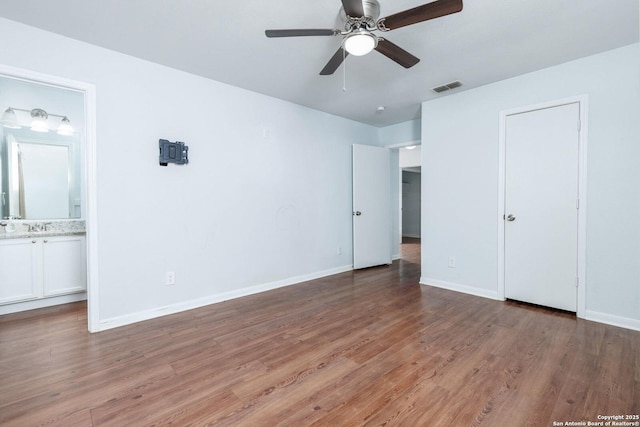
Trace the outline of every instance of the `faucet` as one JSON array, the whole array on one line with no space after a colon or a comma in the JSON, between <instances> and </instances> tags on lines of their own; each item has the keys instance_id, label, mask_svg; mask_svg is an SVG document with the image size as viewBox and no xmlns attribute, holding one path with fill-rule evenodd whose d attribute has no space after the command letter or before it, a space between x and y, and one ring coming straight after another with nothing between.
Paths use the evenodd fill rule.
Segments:
<instances>
[{"instance_id":1,"label":"faucet","mask_svg":"<svg viewBox=\"0 0 640 427\"><path fill-rule=\"evenodd\" d=\"M28 224L28 232L33 232L48 231L47 225L51 225L51 222L46 222L44 223L38 223Z\"/></svg>"}]
</instances>

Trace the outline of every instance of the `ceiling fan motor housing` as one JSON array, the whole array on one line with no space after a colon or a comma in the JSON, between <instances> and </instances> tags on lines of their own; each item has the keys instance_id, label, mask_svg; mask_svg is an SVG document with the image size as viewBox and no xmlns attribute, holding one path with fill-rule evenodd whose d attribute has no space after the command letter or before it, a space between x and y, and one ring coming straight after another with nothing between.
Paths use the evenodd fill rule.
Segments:
<instances>
[{"instance_id":1,"label":"ceiling fan motor housing","mask_svg":"<svg viewBox=\"0 0 640 427\"><path fill-rule=\"evenodd\" d=\"M362 0L364 13L364 17L371 20L375 24L375 23L379 17L380 13L380 6L378 0Z\"/></svg>"},{"instance_id":2,"label":"ceiling fan motor housing","mask_svg":"<svg viewBox=\"0 0 640 427\"><path fill-rule=\"evenodd\" d=\"M342 11L345 16L345 30L348 31L359 29L365 29L372 30L376 29L376 24L380 14L380 6L378 0L361 0L364 13L362 16L351 16L347 15L343 7Z\"/></svg>"}]
</instances>

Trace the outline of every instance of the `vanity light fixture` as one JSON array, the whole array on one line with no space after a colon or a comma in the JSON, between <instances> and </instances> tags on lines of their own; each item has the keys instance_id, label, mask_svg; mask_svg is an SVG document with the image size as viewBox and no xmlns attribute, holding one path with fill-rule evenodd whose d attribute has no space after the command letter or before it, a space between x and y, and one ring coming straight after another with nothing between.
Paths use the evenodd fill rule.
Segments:
<instances>
[{"instance_id":1,"label":"vanity light fixture","mask_svg":"<svg viewBox=\"0 0 640 427\"><path fill-rule=\"evenodd\" d=\"M58 128L56 132L60 135L67 136L72 136L73 134L73 128L70 124L70 120L65 116L64 116L61 123Z\"/></svg>"},{"instance_id":2,"label":"vanity light fixture","mask_svg":"<svg viewBox=\"0 0 640 427\"><path fill-rule=\"evenodd\" d=\"M48 118L47 112L41 109L35 109L31 110L31 114L32 120L30 130L37 132L48 132L49 130L46 121Z\"/></svg>"},{"instance_id":3,"label":"vanity light fixture","mask_svg":"<svg viewBox=\"0 0 640 427\"><path fill-rule=\"evenodd\" d=\"M8 107L3 114L0 123L6 128L14 129L18 129L21 127L18 123L17 115L12 107Z\"/></svg>"},{"instance_id":4,"label":"vanity light fixture","mask_svg":"<svg viewBox=\"0 0 640 427\"><path fill-rule=\"evenodd\" d=\"M67 116L49 113L44 110L39 108L35 108L31 110L23 109L12 107L8 107L3 114L0 122L5 128L18 129L22 127L15 111L29 112L32 119L30 126L30 130L37 132L49 132L49 127L47 123L49 116L59 117L61 118L61 122L57 129L57 133L60 135L69 136L73 135L74 130Z\"/></svg>"}]
</instances>

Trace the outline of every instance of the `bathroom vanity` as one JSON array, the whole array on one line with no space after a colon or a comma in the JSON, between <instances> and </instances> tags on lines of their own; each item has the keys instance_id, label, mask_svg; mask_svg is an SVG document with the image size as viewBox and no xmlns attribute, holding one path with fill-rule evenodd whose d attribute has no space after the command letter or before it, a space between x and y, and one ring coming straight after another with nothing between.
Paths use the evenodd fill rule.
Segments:
<instances>
[{"instance_id":1,"label":"bathroom vanity","mask_svg":"<svg viewBox=\"0 0 640 427\"><path fill-rule=\"evenodd\" d=\"M33 227L33 223L21 223L9 232L0 230L0 314L24 310L86 299L86 258L84 221L48 222L46 227L40 223Z\"/></svg>"}]
</instances>

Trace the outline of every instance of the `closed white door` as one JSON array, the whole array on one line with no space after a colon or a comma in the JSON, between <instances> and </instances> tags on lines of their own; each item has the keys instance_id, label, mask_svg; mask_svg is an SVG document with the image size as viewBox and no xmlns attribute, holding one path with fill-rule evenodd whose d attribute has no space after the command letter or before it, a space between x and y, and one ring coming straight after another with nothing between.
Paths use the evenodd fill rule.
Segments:
<instances>
[{"instance_id":1,"label":"closed white door","mask_svg":"<svg viewBox=\"0 0 640 427\"><path fill-rule=\"evenodd\" d=\"M506 116L505 185L505 294L507 298L575 312L577 307L578 221L579 143L579 103L569 104Z\"/></svg>"},{"instance_id":2,"label":"closed white door","mask_svg":"<svg viewBox=\"0 0 640 427\"><path fill-rule=\"evenodd\" d=\"M391 217L390 194L390 156L389 149L362 145L353 145L353 264L356 269L386 264L391 264Z\"/></svg>"}]
</instances>

